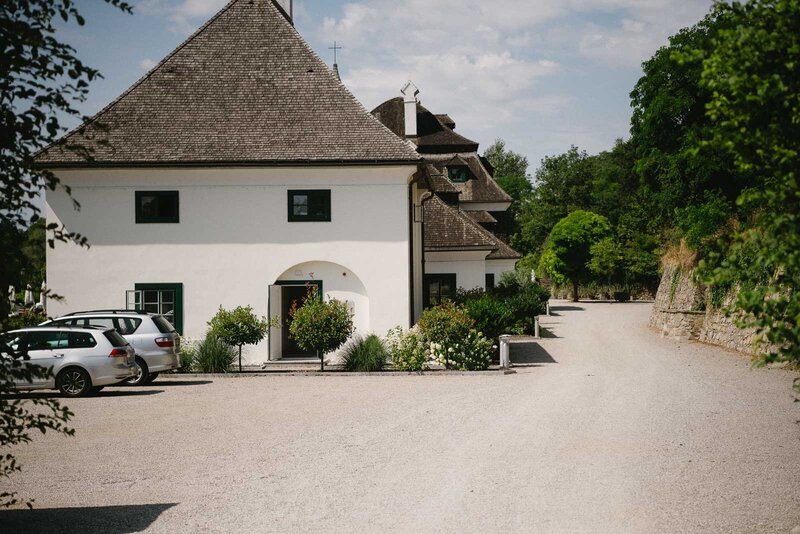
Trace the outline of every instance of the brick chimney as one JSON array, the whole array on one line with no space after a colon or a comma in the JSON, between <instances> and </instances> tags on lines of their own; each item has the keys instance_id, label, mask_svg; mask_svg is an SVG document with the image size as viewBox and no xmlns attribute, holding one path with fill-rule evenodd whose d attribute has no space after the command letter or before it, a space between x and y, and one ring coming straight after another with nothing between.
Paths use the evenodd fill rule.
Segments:
<instances>
[{"instance_id":1,"label":"brick chimney","mask_svg":"<svg viewBox=\"0 0 800 534\"><path fill-rule=\"evenodd\" d=\"M401 92L404 98L404 115L405 133L406 137L417 137L418 134L417 129L417 97L419 90L410 79L401 90Z\"/></svg>"}]
</instances>

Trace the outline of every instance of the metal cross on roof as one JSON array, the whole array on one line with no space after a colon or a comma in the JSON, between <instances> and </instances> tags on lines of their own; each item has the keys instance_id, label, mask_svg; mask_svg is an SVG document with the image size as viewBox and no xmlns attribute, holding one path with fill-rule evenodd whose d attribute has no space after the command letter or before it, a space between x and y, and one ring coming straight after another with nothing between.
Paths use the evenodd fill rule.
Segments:
<instances>
[{"instance_id":1,"label":"metal cross on roof","mask_svg":"<svg viewBox=\"0 0 800 534\"><path fill-rule=\"evenodd\" d=\"M342 47L338 46L337 45L337 41L334 41L334 45L333 47L329 47L327 48L334 51L334 64L338 63L337 62L337 51L342 49Z\"/></svg>"}]
</instances>

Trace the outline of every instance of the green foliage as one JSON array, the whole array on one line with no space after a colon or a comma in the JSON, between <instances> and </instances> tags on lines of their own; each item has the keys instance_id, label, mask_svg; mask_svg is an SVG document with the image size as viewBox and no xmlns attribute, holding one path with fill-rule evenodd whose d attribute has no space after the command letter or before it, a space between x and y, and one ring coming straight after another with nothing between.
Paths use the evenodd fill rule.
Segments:
<instances>
[{"instance_id":1,"label":"green foliage","mask_svg":"<svg viewBox=\"0 0 800 534\"><path fill-rule=\"evenodd\" d=\"M343 358L344 370L352 372L377 372L383 370L390 355L383 341L376 335L372 334L365 338L358 337L351 341L345 348L343 352Z\"/></svg>"},{"instance_id":2,"label":"green foliage","mask_svg":"<svg viewBox=\"0 0 800 534\"><path fill-rule=\"evenodd\" d=\"M429 340L444 343L453 343L464 338L475 325L473 319L469 317L462 307L452 302L446 302L437 306L424 310L418 323L421 334Z\"/></svg>"},{"instance_id":3,"label":"green foliage","mask_svg":"<svg viewBox=\"0 0 800 534\"><path fill-rule=\"evenodd\" d=\"M717 233L730 220L734 213L732 204L717 193L712 191L707 191L704 202L676 209L676 223L682 234L688 246L694 250L702 250L709 246Z\"/></svg>"},{"instance_id":4,"label":"green foliage","mask_svg":"<svg viewBox=\"0 0 800 534\"><path fill-rule=\"evenodd\" d=\"M682 270L680 268L676 268L674 272L672 277L671 282L669 293L669 306L671 307L682 274Z\"/></svg>"},{"instance_id":5,"label":"green foliage","mask_svg":"<svg viewBox=\"0 0 800 534\"><path fill-rule=\"evenodd\" d=\"M242 370L241 354L243 345L257 344L265 338L270 324L266 319L257 317L250 306L244 307L240 306L231 311L223 309L221 305L216 315L208 322L210 335L218 338L230 345L238 347L239 359L239 370ZM278 324L277 318L272 324Z\"/></svg>"},{"instance_id":6,"label":"green foliage","mask_svg":"<svg viewBox=\"0 0 800 534\"><path fill-rule=\"evenodd\" d=\"M469 291L460 290L457 295L456 302L461 308L474 322L473 326L480 331L488 338L495 339L504 334L534 334L535 317L544 313L546 308L546 303L550 296L550 291L538 284L531 282L530 273L523 269L515 271L504 273L500 281L493 291L487 293L480 289Z\"/></svg>"},{"instance_id":7,"label":"green foliage","mask_svg":"<svg viewBox=\"0 0 800 534\"><path fill-rule=\"evenodd\" d=\"M208 334L205 339L198 344L194 356L193 368L202 373L226 373L230 371L237 357L237 349L220 338L212 334Z\"/></svg>"},{"instance_id":8,"label":"green foliage","mask_svg":"<svg viewBox=\"0 0 800 534\"><path fill-rule=\"evenodd\" d=\"M430 356L432 360L450 369L466 371L478 371L487 369L491 363L494 347L491 340L487 338L480 332L473 329L468 332L466 336L458 340L450 342L430 341Z\"/></svg>"},{"instance_id":9,"label":"green foliage","mask_svg":"<svg viewBox=\"0 0 800 534\"><path fill-rule=\"evenodd\" d=\"M64 131L59 118L80 116L74 104L86 100L89 82L99 77L99 72L83 64L76 56L74 48L55 39L54 19L59 17L65 22L75 21L80 26L85 22L72 0L4 0L0 12L0 48L3 52L0 68L0 155L0 181L3 190L0 199L0 286L4 291L20 276L35 276L42 266L26 257L34 250L26 250L18 229L29 227L39 219L38 196L45 189L53 191L59 187L59 180L52 172L34 167L33 154L54 141ZM73 414L53 399L10 399L5 395L12 389L14 380L33 378L23 360L2 358L0 365L0 416L3 420L0 431L0 448L31 442L30 430L51 431L70 435L74 432L63 425ZM54 223L46 226L48 243L52 248L57 241L72 241L85 246L86 239ZM7 477L20 469L12 453L0 454L0 477ZM0 331L6 330L10 306L7 298L0 298ZM0 492L0 507L15 504L20 501L14 492ZM109 4L130 13L132 7L121 0L105 0ZM32 238L42 227L40 222L30 233ZM77 150L66 145L65 150ZM87 160L92 154L83 153ZM8 348L0 346L0 352Z\"/></svg>"},{"instance_id":10,"label":"green foliage","mask_svg":"<svg viewBox=\"0 0 800 534\"><path fill-rule=\"evenodd\" d=\"M513 177L524 178L530 183L527 179L527 172L529 164L527 158L510 150L506 150L506 142L502 139L498 139L484 151L484 156L491 164L494 169L494 177L498 179ZM506 192L516 199L512 192L507 190ZM524 187L519 193L524 194Z\"/></svg>"},{"instance_id":11,"label":"green foliage","mask_svg":"<svg viewBox=\"0 0 800 534\"><path fill-rule=\"evenodd\" d=\"M724 283L721 283L711 286L710 302L715 308L720 309L724 306L726 300L732 289L732 285L729 281Z\"/></svg>"},{"instance_id":12,"label":"green foliage","mask_svg":"<svg viewBox=\"0 0 800 534\"><path fill-rule=\"evenodd\" d=\"M588 266L592 258L591 253L592 245L612 236L612 229L609 222L605 217L578 209L557 223L550 234L545 251L540 262L540 267L557 283L571 282L574 289L573 298L577 298L577 288L579 284L591 280L592 274Z\"/></svg>"},{"instance_id":13,"label":"green foliage","mask_svg":"<svg viewBox=\"0 0 800 534\"><path fill-rule=\"evenodd\" d=\"M712 287L735 283L741 285L734 304L741 326L755 327L761 341L774 348L759 363L785 361L797 364L800 360L800 292L800 172L800 77L797 70L800 53L800 4L795 0L752 0L746 3L716 4L712 16L728 21L712 38L711 48L698 47L682 58L686 61L702 61L701 87L711 95L706 106L706 116L716 127L695 144L698 151L709 149L723 151L733 162L739 174L751 176L750 187L742 190L737 199L740 221L699 266L701 275Z\"/></svg>"},{"instance_id":14,"label":"green foliage","mask_svg":"<svg viewBox=\"0 0 800 534\"><path fill-rule=\"evenodd\" d=\"M494 177L497 183L513 200L509 209L503 212L495 213L498 222L496 226L495 231L501 234L508 235L516 234L519 230L518 218L521 205L530 194L533 188L528 173L528 160L523 156L512 151L506 149L505 141L498 139L484 153L484 157L489 161L494 169Z\"/></svg>"},{"instance_id":15,"label":"green foliage","mask_svg":"<svg viewBox=\"0 0 800 534\"><path fill-rule=\"evenodd\" d=\"M53 191L60 187L59 179L50 171L34 167L35 152L54 141L64 132L59 119L81 116L75 105L86 100L90 82L100 77L100 73L77 59L74 48L55 38L55 19L84 25L84 21L73 0L4 0L0 15L3 60L0 64L0 108L0 153L2 157L0 168L0 181L3 185L3 193L0 197L0 243L0 287L7 288L20 273L20 252L23 241L19 240L18 229L28 227L40 218L36 199L41 191L47 189ZM53 247L56 241L73 241L86 245L86 239L53 222L47 228L49 245ZM6 299L0 299L0 330L4 329L9 307ZM109 4L127 12L131 11L130 5L120 0L105 0ZM65 150L77 152L86 159L91 159L91 153L76 146L64 146ZM64 188L67 194L72 194L68 188Z\"/></svg>"},{"instance_id":16,"label":"green foliage","mask_svg":"<svg viewBox=\"0 0 800 534\"><path fill-rule=\"evenodd\" d=\"M14 330L38 325L47 320L47 316L43 313L40 313L29 310L23 310L17 314L9 317L6 324L7 330L11 331Z\"/></svg>"},{"instance_id":17,"label":"green foliage","mask_svg":"<svg viewBox=\"0 0 800 534\"><path fill-rule=\"evenodd\" d=\"M545 157L535 175L536 186L520 207L519 220L521 227L519 234L512 238L512 246L526 253L540 254L547 236L558 221L567 216L571 211L588 208L590 204L590 196L591 173L587 153L573 146L568 152L557 156Z\"/></svg>"},{"instance_id":18,"label":"green foliage","mask_svg":"<svg viewBox=\"0 0 800 534\"><path fill-rule=\"evenodd\" d=\"M512 314L514 318L514 326L512 332L519 334L529 335L533 335L535 331L535 317L544 314L546 310L546 304L550 297L550 291L538 284L530 284L523 287L513 295L507 297L507 302Z\"/></svg>"},{"instance_id":19,"label":"green foliage","mask_svg":"<svg viewBox=\"0 0 800 534\"><path fill-rule=\"evenodd\" d=\"M239 347L259 343L265 338L270 324L264 317L260 318L253 313L252 307L248 306L244 307L240 306L233 310L225 310L220 306L218 312L208 323L210 335L217 337L230 345Z\"/></svg>"},{"instance_id":20,"label":"green foliage","mask_svg":"<svg viewBox=\"0 0 800 534\"><path fill-rule=\"evenodd\" d=\"M426 370L429 353L429 343L417 327L404 331L399 326L387 332L386 345L391 357L394 368L400 371L419 372Z\"/></svg>"},{"instance_id":21,"label":"green foliage","mask_svg":"<svg viewBox=\"0 0 800 534\"><path fill-rule=\"evenodd\" d=\"M474 328L483 333L487 338L496 339L501 335L515 333L515 319L514 314L507 300L491 294L483 293L482 295L465 300L463 311L474 321Z\"/></svg>"},{"instance_id":22,"label":"green foliage","mask_svg":"<svg viewBox=\"0 0 800 534\"><path fill-rule=\"evenodd\" d=\"M341 347L353 333L354 327L352 315L346 303L332 298L326 302L316 294L316 288L311 288L310 292L301 307L292 309L291 313L292 321L290 327L290 332L301 348L305 350L313 350L317 352L322 362L324 362L324 355Z\"/></svg>"},{"instance_id":23,"label":"green foliage","mask_svg":"<svg viewBox=\"0 0 800 534\"><path fill-rule=\"evenodd\" d=\"M590 250L590 259L587 265L588 269L597 277L610 283L619 277L619 272L624 258L620 247L616 240L612 237L607 237L591 245Z\"/></svg>"},{"instance_id":24,"label":"green foliage","mask_svg":"<svg viewBox=\"0 0 800 534\"><path fill-rule=\"evenodd\" d=\"M74 435L74 430L66 426L74 415L69 409L61 405L56 399L39 397L20 398L13 395L16 391L15 383L30 383L47 380L52 377L52 369L26 364L30 358L27 354L18 352L11 346L13 336L2 335L0 339L0 354L6 354L12 357L0 357L0 413L2 417L0 428L0 478L6 478L22 469L10 451L20 445L32 442L32 432L44 434L49 431L69 436ZM23 501L16 492L0 490L0 508L24 503L31 507L33 501Z\"/></svg>"}]
</instances>

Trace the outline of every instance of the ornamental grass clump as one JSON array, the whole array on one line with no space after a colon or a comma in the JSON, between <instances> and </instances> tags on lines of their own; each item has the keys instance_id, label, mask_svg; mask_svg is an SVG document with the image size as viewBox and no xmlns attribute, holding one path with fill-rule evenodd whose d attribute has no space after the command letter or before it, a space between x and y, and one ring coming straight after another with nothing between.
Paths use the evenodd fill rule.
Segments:
<instances>
[{"instance_id":1,"label":"ornamental grass clump","mask_svg":"<svg viewBox=\"0 0 800 534\"><path fill-rule=\"evenodd\" d=\"M208 335L205 339L198 344L195 355L194 367L199 371L205 373L228 373L238 357L236 348L228 344L218 337L213 335Z\"/></svg>"},{"instance_id":2,"label":"ornamental grass clump","mask_svg":"<svg viewBox=\"0 0 800 534\"><path fill-rule=\"evenodd\" d=\"M364 338L359 336L352 341L344 350L343 357L343 364L346 371L355 372L377 372L383 370L389 357L389 353L383 341L377 336L373 334Z\"/></svg>"},{"instance_id":3,"label":"ornamental grass clump","mask_svg":"<svg viewBox=\"0 0 800 534\"><path fill-rule=\"evenodd\" d=\"M405 331L400 327L396 327L388 332L386 340L386 345L390 355L392 363L395 369L400 371L415 372L420 372L425 371L428 367L428 363L430 343L426 340L425 336L421 333L418 327Z\"/></svg>"}]
</instances>

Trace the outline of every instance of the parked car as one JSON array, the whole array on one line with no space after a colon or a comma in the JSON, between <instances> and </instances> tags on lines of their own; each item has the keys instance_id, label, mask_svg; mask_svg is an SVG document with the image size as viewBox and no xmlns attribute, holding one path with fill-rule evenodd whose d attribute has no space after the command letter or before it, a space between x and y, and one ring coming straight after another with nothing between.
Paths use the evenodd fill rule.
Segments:
<instances>
[{"instance_id":1,"label":"parked car","mask_svg":"<svg viewBox=\"0 0 800 534\"><path fill-rule=\"evenodd\" d=\"M2 333L2 346L10 348L11 353L3 352L1 356L5 358L18 358L25 354L29 357L27 364L53 370L48 379L38 378L32 382L16 382L15 387L20 390L57 389L64 395L70 397L79 397L99 391L106 385L117 384L134 376L136 372L134 350L116 330L110 328L37 326Z\"/></svg>"},{"instance_id":2,"label":"parked car","mask_svg":"<svg viewBox=\"0 0 800 534\"><path fill-rule=\"evenodd\" d=\"M177 369L179 365L180 336L171 323L161 315L147 313L142 311L120 310L95 310L71 313L41 324L49 325L93 326L116 329L130 344L134 348L135 354L136 376L126 382L131 385L145 385L155 380L159 373Z\"/></svg>"}]
</instances>

